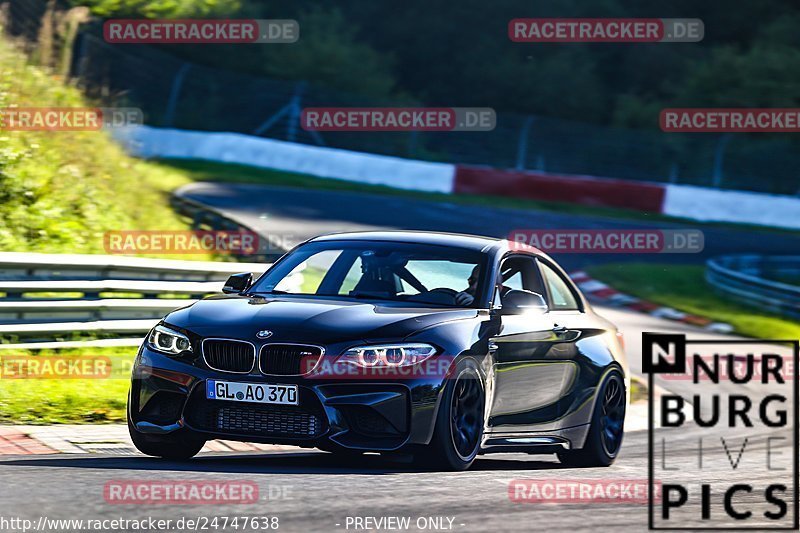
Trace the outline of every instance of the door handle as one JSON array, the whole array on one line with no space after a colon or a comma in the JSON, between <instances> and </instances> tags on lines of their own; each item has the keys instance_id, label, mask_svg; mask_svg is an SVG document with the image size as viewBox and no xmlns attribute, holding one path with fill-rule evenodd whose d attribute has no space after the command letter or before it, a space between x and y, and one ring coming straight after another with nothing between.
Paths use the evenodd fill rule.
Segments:
<instances>
[{"instance_id":1,"label":"door handle","mask_svg":"<svg viewBox=\"0 0 800 533\"><path fill-rule=\"evenodd\" d=\"M553 328L552 331L559 334L566 333L569 329L565 326L560 325L556 324Z\"/></svg>"}]
</instances>

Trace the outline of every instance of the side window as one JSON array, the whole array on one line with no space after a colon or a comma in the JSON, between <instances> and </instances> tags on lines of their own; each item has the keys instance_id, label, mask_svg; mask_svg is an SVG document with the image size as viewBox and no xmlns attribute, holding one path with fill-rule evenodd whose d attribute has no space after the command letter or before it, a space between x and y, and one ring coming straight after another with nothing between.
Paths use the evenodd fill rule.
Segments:
<instances>
[{"instance_id":1,"label":"side window","mask_svg":"<svg viewBox=\"0 0 800 533\"><path fill-rule=\"evenodd\" d=\"M540 261L539 265L544 279L547 286L551 301L549 302L551 310L579 310L580 307L576 298L566 281L555 270Z\"/></svg>"},{"instance_id":2,"label":"side window","mask_svg":"<svg viewBox=\"0 0 800 533\"><path fill-rule=\"evenodd\" d=\"M523 289L522 272L518 271L512 274L508 278L503 280L503 286L513 290Z\"/></svg>"},{"instance_id":3,"label":"side window","mask_svg":"<svg viewBox=\"0 0 800 533\"><path fill-rule=\"evenodd\" d=\"M530 256L513 255L506 258L503 262L501 268L503 279L502 283L504 290L511 289L517 290L522 289L542 294L544 294L541 280L536 267L535 259Z\"/></svg>"},{"instance_id":4,"label":"side window","mask_svg":"<svg viewBox=\"0 0 800 533\"><path fill-rule=\"evenodd\" d=\"M545 292L542 285L542 281L537 268L535 260L533 257L526 255L512 255L505 258L501 264L502 284L501 289L495 295L494 302L499 302L504 295L510 290L525 290L534 292L544 296Z\"/></svg>"}]
</instances>

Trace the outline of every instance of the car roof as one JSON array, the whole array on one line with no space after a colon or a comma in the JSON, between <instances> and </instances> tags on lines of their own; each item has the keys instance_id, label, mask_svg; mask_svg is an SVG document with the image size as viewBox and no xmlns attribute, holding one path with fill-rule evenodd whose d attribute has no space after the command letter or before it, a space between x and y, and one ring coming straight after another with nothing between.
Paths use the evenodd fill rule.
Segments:
<instances>
[{"instance_id":1,"label":"car roof","mask_svg":"<svg viewBox=\"0 0 800 533\"><path fill-rule=\"evenodd\" d=\"M353 241L371 241L411 243L450 246L481 251L487 251L494 248L505 246L505 239L499 239L490 237L442 232L414 231L365 231L363 232L352 232L328 234L313 238L308 242Z\"/></svg>"}]
</instances>

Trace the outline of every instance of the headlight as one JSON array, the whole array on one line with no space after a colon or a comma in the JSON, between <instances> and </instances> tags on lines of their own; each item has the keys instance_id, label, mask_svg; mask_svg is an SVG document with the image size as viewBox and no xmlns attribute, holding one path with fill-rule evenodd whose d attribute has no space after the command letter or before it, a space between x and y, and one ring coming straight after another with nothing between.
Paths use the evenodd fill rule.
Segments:
<instances>
[{"instance_id":1,"label":"headlight","mask_svg":"<svg viewBox=\"0 0 800 533\"><path fill-rule=\"evenodd\" d=\"M436 354L436 348L428 344L408 343L407 344L379 345L362 346L349 349L339 357L338 361L353 363L363 367L394 367L414 365L423 361Z\"/></svg>"},{"instance_id":2,"label":"headlight","mask_svg":"<svg viewBox=\"0 0 800 533\"><path fill-rule=\"evenodd\" d=\"M153 350L172 355L177 355L186 352L192 352L191 342L187 336L183 334L158 324L151 332L147 341L147 346Z\"/></svg>"}]
</instances>

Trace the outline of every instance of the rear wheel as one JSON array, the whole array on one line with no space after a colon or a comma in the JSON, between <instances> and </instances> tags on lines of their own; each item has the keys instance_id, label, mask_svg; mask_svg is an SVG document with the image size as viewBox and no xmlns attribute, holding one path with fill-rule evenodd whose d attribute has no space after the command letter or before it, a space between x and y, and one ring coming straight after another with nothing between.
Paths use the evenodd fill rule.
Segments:
<instances>
[{"instance_id":1,"label":"rear wheel","mask_svg":"<svg viewBox=\"0 0 800 533\"><path fill-rule=\"evenodd\" d=\"M175 460L184 460L192 458L204 447L205 440L185 430L181 430L165 435L155 435L138 432L129 418L128 423L129 433L135 447L143 454Z\"/></svg>"},{"instance_id":2,"label":"rear wheel","mask_svg":"<svg viewBox=\"0 0 800 533\"><path fill-rule=\"evenodd\" d=\"M449 470L466 470L471 466L479 451L483 433L485 400L483 382L474 363L468 360L460 364L453 376L448 379L438 412L433 438L430 444L415 455L416 462L430 468L443 468Z\"/></svg>"},{"instance_id":3,"label":"rear wheel","mask_svg":"<svg viewBox=\"0 0 800 533\"><path fill-rule=\"evenodd\" d=\"M609 466L615 461L622 444L626 403L626 391L622 376L616 371L611 371L600 387L593 414L591 425L583 448L578 450L571 450L557 453L560 460L564 465L579 467L598 467Z\"/></svg>"}]
</instances>

